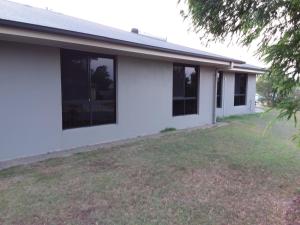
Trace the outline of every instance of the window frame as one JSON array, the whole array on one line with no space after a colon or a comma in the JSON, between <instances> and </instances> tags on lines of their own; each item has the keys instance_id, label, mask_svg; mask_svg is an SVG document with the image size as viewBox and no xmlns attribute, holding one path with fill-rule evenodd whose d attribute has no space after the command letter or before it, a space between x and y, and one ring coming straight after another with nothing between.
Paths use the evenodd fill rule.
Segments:
<instances>
[{"instance_id":1,"label":"window frame","mask_svg":"<svg viewBox=\"0 0 300 225\"><path fill-rule=\"evenodd\" d=\"M248 88L248 81L249 75L246 73L235 73L234 80L234 107L245 106L247 105L247 101L248 95L247 96ZM240 76L243 75L246 77L245 92L244 94L239 94L241 93L237 94L236 91L236 77L239 76ZM243 97L244 95L245 99L245 100L244 104L236 104L235 99L237 97Z\"/></svg>"},{"instance_id":2,"label":"window frame","mask_svg":"<svg viewBox=\"0 0 300 225\"><path fill-rule=\"evenodd\" d=\"M173 63L172 72L172 116L174 117L185 116L194 115L198 115L199 113L199 91L200 73L200 69L199 65L192 64L178 63ZM196 97L178 97L174 99L174 66L181 66L185 68L186 67L191 67L195 68L197 81L196 82ZM184 102L184 114L174 115L174 101L176 101L177 100L183 100ZM185 103L186 100L196 100L196 113L186 113ZM184 86L184 96L186 92L186 86Z\"/></svg>"},{"instance_id":3,"label":"window frame","mask_svg":"<svg viewBox=\"0 0 300 225\"><path fill-rule=\"evenodd\" d=\"M118 64L117 58L115 55L111 55L99 53L83 51L70 49L62 48L60 48L60 69L61 77L60 75L61 81L61 92L62 120L61 124L62 126L62 130L67 130L74 129L91 127L100 126L106 125L117 124L118 119L117 118L117 62ZM88 82L88 89L89 115L90 121L88 125L69 127L65 128L63 124L64 123L63 118L63 103L68 101L63 101L63 96L62 71L63 61L62 57L64 53L78 54L87 57L88 61L87 60ZM114 122L110 123L97 124L93 124L92 118L93 118L91 91L91 83L90 62L90 58L92 58L93 57L104 58L113 60L113 75L114 83L113 81L114 87L114 103L115 101L114 108Z\"/></svg>"}]
</instances>

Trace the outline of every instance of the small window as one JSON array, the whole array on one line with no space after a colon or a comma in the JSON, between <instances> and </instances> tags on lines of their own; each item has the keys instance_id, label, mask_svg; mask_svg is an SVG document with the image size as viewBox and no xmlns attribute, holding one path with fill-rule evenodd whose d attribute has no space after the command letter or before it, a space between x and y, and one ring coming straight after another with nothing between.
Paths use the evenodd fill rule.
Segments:
<instances>
[{"instance_id":1,"label":"small window","mask_svg":"<svg viewBox=\"0 0 300 225\"><path fill-rule=\"evenodd\" d=\"M223 72L218 72L217 77L217 101L216 99L217 103L217 108L222 108L222 99L223 83Z\"/></svg>"},{"instance_id":2,"label":"small window","mask_svg":"<svg viewBox=\"0 0 300 225\"><path fill-rule=\"evenodd\" d=\"M98 125L114 123L116 122L116 107L114 58L98 55L93 53L89 53L67 50L61 50L61 71L62 93L62 109L63 129Z\"/></svg>"},{"instance_id":3,"label":"small window","mask_svg":"<svg viewBox=\"0 0 300 225\"><path fill-rule=\"evenodd\" d=\"M234 106L237 106L246 105L246 99L247 85L248 75L246 74L241 74L237 73L236 75L235 73L235 83Z\"/></svg>"},{"instance_id":4,"label":"small window","mask_svg":"<svg viewBox=\"0 0 300 225\"><path fill-rule=\"evenodd\" d=\"M173 69L173 116L192 114L197 114L198 110L198 68L195 66L189 66L174 64Z\"/></svg>"}]
</instances>

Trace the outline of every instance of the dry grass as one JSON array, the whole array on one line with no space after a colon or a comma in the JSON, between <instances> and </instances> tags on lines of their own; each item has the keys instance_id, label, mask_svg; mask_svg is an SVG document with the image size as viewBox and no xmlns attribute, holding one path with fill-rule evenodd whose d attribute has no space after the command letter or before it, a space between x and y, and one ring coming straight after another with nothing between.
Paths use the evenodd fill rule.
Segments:
<instances>
[{"instance_id":1,"label":"dry grass","mask_svg":"<svg viewBox=\"0 0 300 225\"><path fill-rule=\"evenodd\" d=\"M269 113L262 118L258 115L228 118L230 125L219 128L179 133L169 133L158 139L152 140L146 139L133 143L92 152L80 153L70 157L49 160L30 165L11 168L0 172L0 224L27 224L74 224L78 225L107 224L156 224L255 225L299 225L300 203L299 199L300 175L300 151L289 138L295 130L290 122L279 121L263 136L263 131L267 122L275 116Z\"/></svg>"}]
</instances>

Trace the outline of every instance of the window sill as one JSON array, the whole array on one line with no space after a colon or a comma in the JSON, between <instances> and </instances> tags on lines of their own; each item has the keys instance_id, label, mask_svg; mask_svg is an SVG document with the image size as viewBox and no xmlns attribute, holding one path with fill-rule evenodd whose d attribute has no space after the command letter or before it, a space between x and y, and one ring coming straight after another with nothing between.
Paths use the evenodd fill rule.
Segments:
<instances>
[{"instance_id":1,"label":"window sill","mask_svg":"<svg viewBox=\"0 0 300 225\"><path fill-rule=\"evenodd\" d=\"M191 114L177 115L172 115L173 118L184 117L193 116L197 116L200 114L198 113L193 113L195 114Z\"/></svg>"},{"instance_id":2,"label":"window sill","mask_svg":"<svg viewBox=\"0 0 300 225\"><path fill-rule=\"evenodd\" d=\"M246 104L244 105L234 105L234 107L244 107L248 105Z\"/></svg>"},{"instance_id":3,"label":"window sill","mask_svg":"<svg viewBox=\"0 0 300 225\"><path fill-rule=\"evenodd\" d=\"M118 125L118 123L108 123L106 124L95 125L89 126L83 126L77 127L67 128L63 128L62 131L65 132L63 131L68 131L82 129L86 129L90 128L93 129L97 128L101 128L105 127L110 126Z\"/></svg>"}]
</instances>

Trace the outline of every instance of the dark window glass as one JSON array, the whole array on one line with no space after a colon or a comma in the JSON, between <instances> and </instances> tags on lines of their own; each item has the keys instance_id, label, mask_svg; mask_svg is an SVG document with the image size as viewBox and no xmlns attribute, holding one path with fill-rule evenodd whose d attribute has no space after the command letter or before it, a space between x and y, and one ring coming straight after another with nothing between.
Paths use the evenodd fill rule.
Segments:
<instances>
[{"instance_id":1,"label":"dark window glass","mask_svg":"<svg viewBox=\"0 0 300 225\"><path fill-rule=\"evenodd\" d=\"M185 114L197 114L197 100L185 100Z\"/></svg>"},{"instance_id":2,"label":"dark window glass","mask_svg":"<svg viewBox=\"0 0 300 225\"><path fill-rule=\"evenodd\" d=\"M90 124L90 105L88 101L85 101L75 100L73 101L63 101L63 128L82 127L89 126Z\"/></svg>"},{"instance_id":3,"label":"dark window glass","mask_svg":"<svg viewBox=\"0 0 300 225\"><path fill-rule=\"evenodd\" d=\"M190 114L197 114L198 100L197 94L198 90L198 70L196 66L187 66L175 64L173 68L173 114L174 116Z\"/></svg>"},{"instance_id":4,"label":"dark window glass","mask_svg":"<svg viewBox=\"0 0 300 225\"><path fill-rule=\"evenodd\" d=\"M93 58L90 62L91 84L91 94L92 116L92 125L113 123L115 120L115 91L114 68L114 63L113 59L102 58Z\"/></svg>"},{"instance_id":5,"label":"dark window glass","mask_svg":"<svg viewBox=\"0 0 300 225\"><path fill-rule=\"evenodd\" d=\"M248 78L247 74L237 74L239 73L235 74L235 89L234 102L234 106L246 105L246 101L247 83Z\"/></svg>"},{"instance_id":6,"label":"dark window glass","mask_svg":"<svg viewBox=\"0 0 300 225\"><path fill-rule=\"evenodd\" d=\"M63 100L88 100L89 96L88 77L87 65L88 61L87 57L81 54L64 53L62 56L62 84L64 88L62 90Z\"/></svg>"},{"instance_id":7,"label":"dark window glass","mask_svg":"<svg viewBox=\"0 0 300 225\"><path fill-rule=\"evenodd\" d=\"M184 67L182 66L174 65L173 71L173 75L174 79L173 80L173 97L184 97L185 95L185 74Z\"/></svg>"},{"instance_id":8,"label":"dark window glass","mask_svg":"<svg viewBox=\"0 0 300 225\"><path fill-rule=\"evenodd\" d=\"M217 108L222 108L222 98L223 82L223 72L218 72L217 77Z\"/></svg>"},{"instance_id":9,"label":"dark window glass","mask_svg":"<svg viewBox=\"0 0 300 225\"><path fill-rule=\"evenodd\" d=\"M62 50L61 54L62 88L63 129L111 123L115 123L116 119L115 104L116 100L115 93L115 82L114 59L100 56L90 53L85 53L74 51Z\"/></svg>"},{"instance_id":10,"label":"dark window glass","mask_svg":"<svg viewBox=\"0 0 300 225\"><path fill-rule=\"evenodd\" d=\"M173 115L183 115L185 114L184 109L184 100L173 100Z\"/></svg>"},{"instance_id":11,"label":"dark window glass","mask_svg":"<svg viewBox=\"0 0 300 225\"><path fill-rule=\"evenodd\" d=\"M105 100L101 101L97 101L92 103L92 125L97 125L106 124L115 123L116 120L115 115L115 105L114 101L110 100Z\"/></svg>"},{"instance_id":12,"label":"dark window glass","mask_svg":"<svg viewBox=\"0 0 300 225\"><path fill-rule=\"evenodd\" d=\"M63 52L62 57L61 67L62 75L61 79L62 83L62 111L63 127L73 127L86 126L90 125L89 114L89 91L87 65L88 60L86 56L82 54L74 54L71 52Z\"/></svg>"},{"instance_id":13,"label":"dark window glass","mask_svg":"<svg viewBox=\"0 0 300 225\"><path fill-rule=\"evenodd\" d=\"M185 67L185 91L186 89L185 97L196 97L197 95L197 72L195 67Z\"/></svg>"}]
</instances>

